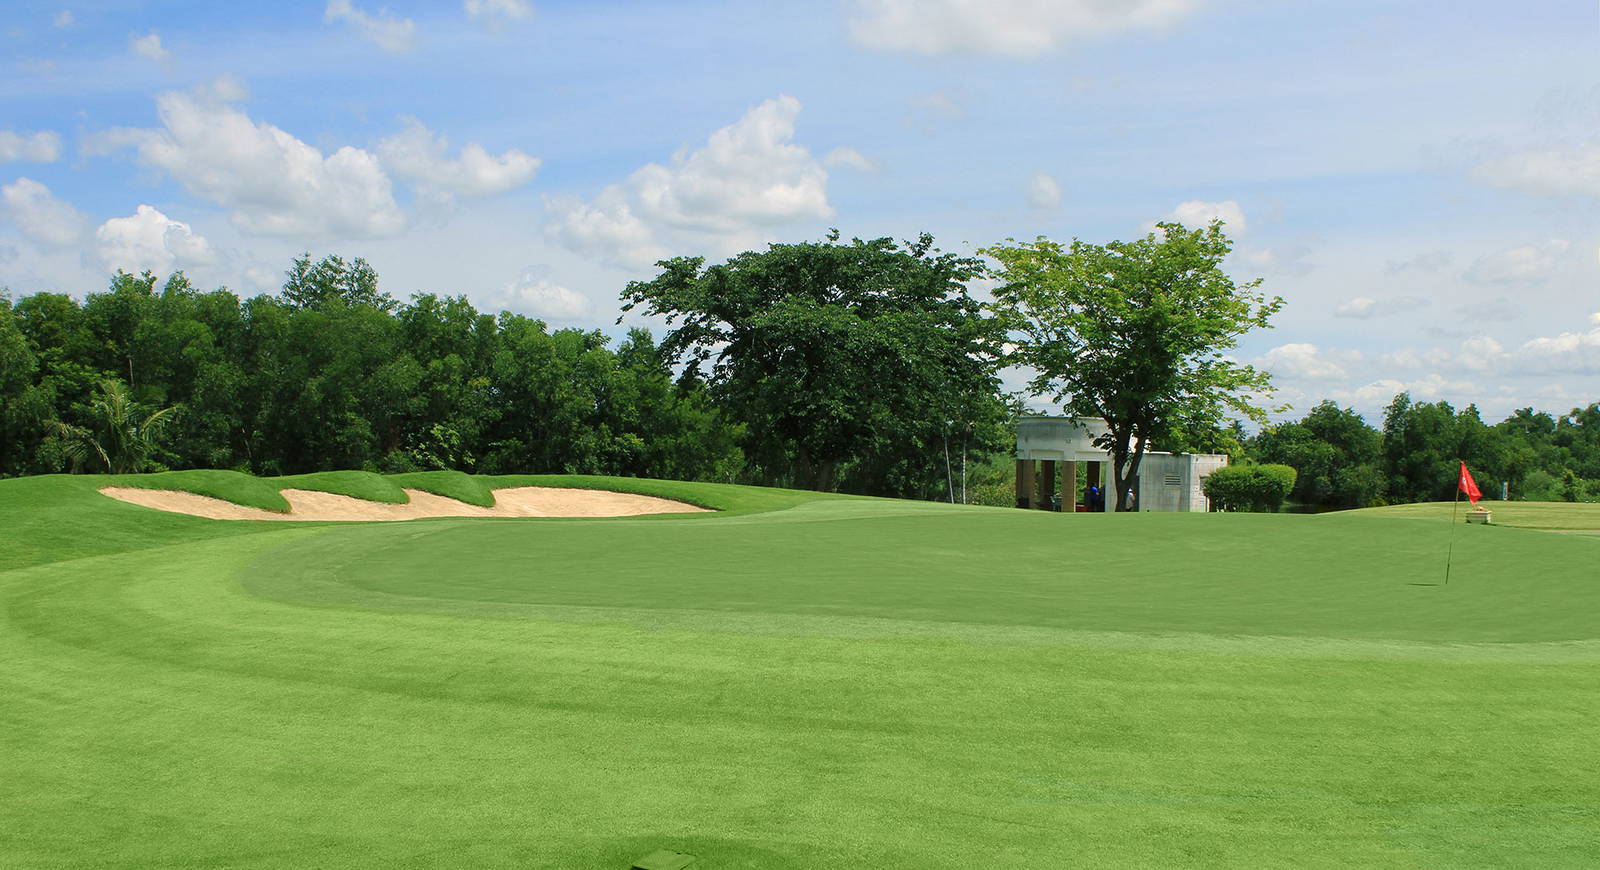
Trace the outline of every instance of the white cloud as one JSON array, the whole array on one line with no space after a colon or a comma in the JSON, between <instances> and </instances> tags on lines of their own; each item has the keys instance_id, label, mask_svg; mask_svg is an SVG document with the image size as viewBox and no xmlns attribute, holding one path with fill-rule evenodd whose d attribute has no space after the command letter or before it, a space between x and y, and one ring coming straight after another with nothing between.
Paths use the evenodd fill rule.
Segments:
<instances>
[{"instance_id":1,"label":"white cloud","mask_svg":"<svg viewBox=\"0 0 1600 870\"><path fill-rule=\"evenodd\" d=\"M751 108L738 122L713 132L704 146L692 152L680 150L666 166L650 163L633 172L625 184L607 186L590 206L572 197L546 198L549 232L575 250L616 262L642 266L661 256L665 240L724 246L753 241L761 230L801 220L829 218L835 214L826 197L827 172L805 147L792 143L800 102L784 95Z\"/></svg>"},{"instance_id":2,"label":"white cloud","mask_svg":"<svg viewBox=\"0 0 1600 870\"><path fill-rule=\"evenodd\" d=\"M1464 280L1477 284L1496 285L1510 284L1525 285L1541 283L1547 278L1559 259L1571 246L1568 240L1556 238L1539 245L1524 245L1479 256L1463 275Z\"/></svg>"},{"instance_id":3,"label":"white cloud","mask_svg":"<svg viewBox=\"0 0 1600 870\"><path fill-rule=\"evenodd\" d=\"M1309 343L1290 343L1273 348L1255 360L1253 364L1268 371L1277 376L1317 380L1339 379L1347 376L1346 368L1334 359L1335 355L1322 351L1317 345ZM1341 355L1358 361L1359 354L1348 352Z\"/></svg>"},{"instance_id":4,"label":"white cloud","mask_svg":"<svg viewBox=\"0 0 1600 870\"><path fill-rule=\"evenodd\" d=\"M1600 312L1595 313L1590 315L1589 319L1590 323L1600 328Z\"/></svg>"},{"instance_id":5,"label":"white cloud","mask_svg":"<svg viewBox=\"0 0 1600 870\"><path fill-rule=\"evenodd\" d=\"M492 303L492 307L554 321L572 321L591 315L592 307L587 299L575 291L549 280L543 267L524 269L515 281L505 286L501 293Z\"/></svg>"},{"instance_id":6,"label":"white cloud","mask_svg":"<svg viewBox=\"0 0 1600 870\"><path fill-rule=\"evenodd\" d=\"M407 118L403 132L379 142L376 152L384 167L410 182L428 198L447 201L456 196L485 196L503 192L530 182L541 165L541 160L516 149L509 149L498 156L489 154L481 145L470 143L462 147L455 160L447 156L448 142L444 136L435 134L419 121Z\"/></svg>"},{"instance_id":7,"label":"white cloud","mask_svg":"<svg viewBox=\"0 0 1600 870\"><path fill-rule=\"evenodd\" d=\"M1335 311L1335 316L1340 317L1358 319L1369 319L1376 315L1379 308L1378 300L1368 297L1356 297L1338 306Z\"/></svg>"},{"instance_id":8,"label":"white cloud","mask_svg":"<svg viewBox=\"0 0 1600 870\"><path fill-rule=\"evenodd\" d=\"M1238 238L1244 236L1247 230L1246 218L1238 202L1233 200L1214 202L1191 200L1179 204L1161 220L1179 223L1190 229L1207 227L1213 220L1221 219L1224 223L1225 232L1232 238ZM1154 222L1144 226L1147 232L1155 230Z\"/></svg>"},{"instance_id":9,"label":"white cloud","mask_svg":"<svg viewBox=\"0 0 1600 870\"><path fill-rule=\"evenodd\" d=\"M107 220L95 232L96 253L107 270L123 269L134 274L147 270L160 274L197 265L208 265L216 260L215 254L207 240L193 232L188 224L171 219L153 207L141 204L132 216Z\"/></svg>"},{"instance_id":10,"label":"white cloud","mask_svg":"<svg viewBox=\"0 0 1600 870\"><path fill-rule=\"evenodd\" d=\"M1479 164L1473 172L1478 179L1498 186L1519 189L1533 193L1565 196L1577 194L1600 197L1600 140L1593 140L1581 146L1532 149L1501 156Z\"/></svg>"},{"instance_id":11,"label":"white cloud","mask_svg":"<svg viewBox=\"0 0 1600 870\"><path fill-rule=\"evenodd\" d=\"M139 56L164 64L168 63L171 59L171 54L162 46L160 36L153 31L142 37L130 37L130 49Z\"/></svg>"},{"instance_id":12,"label":"white cloud","mask_svg":"<svg viewBox=\"0 0 1600 870\"><path fill-rule=\"evenodd\" d=\"M853 148L847 147L839 147L832 150L822 158L823 165L829 168L846 168L864 172L877 172L880 168L879 164Z\"/></svg>"},{"instance_id":13,"label":"white cloud","mask_svg":"<svg viewBox=\"0 0 1600 870\"><path fill-rule=\"evenodd\" d=\"M75 21L73 14L70 10L63 9L56 14L52 21L54 27L61 29L71 27Z\"/></svg>"},{"instance_id":14,"label":"white cloud","mask_svg":"<svg viewBox=\"0 0 1600 870\"><path fill-rule=\"evenodd\" d=\"M1054 211L1060 208L1062 193L1060 184L1053 176L1043 173L1035 173L1027 185L1027 198L1029 206L1034 209L1044 211Z\"/></svg>"},{"instance_id":15,"label":"white cloud","mask_svg":"<svg viewBox=\"0 0 1600 870\"><path fill-rule=\"evenodd\" d=\"M53 131L40 131L29 133L20 133L7 130L0 130L0 162L53 162L59 158L61 150L61 136Z\"/></svg>"},{"instance_id":16,"label":"white cloud","mask_svg":"<svg viewBox=\"0 0 1600 870\"><path fill-rule=\"evenodd\" d=\"M1409 295L1388 298L1380 300L1370 297L1355 297L1337 306L1334 313L1336 317L1365 320L1381 316L1389 316L1427 306L1430 302L1422 297Z\"/></svg>"},{"instance_id":17,"label":"white cloud","mask_svg":"<svg viewBox=\"0 0 1600 870\"><path fill-rule=\"evenodd\" d=\"M415 42L415 23L410 19L397 19L386 9L380 9L378 15L371 15L355 6L348 0L330 0L325 7L324 22L345 22L363 39L375 44L384 51L391 54L400 54L413 50Z\"/></svg>"},{"instance_id":18,"label":"white cloud","mask_svg":"<svg viewBox=\"0 0 1600 870\"><path fill-rule=\"evenodd\" d=\"M1306 259L1311 255L1311 248L1303 244L1277 248L1257 248L1241 249L1240 254L1253 269L1263 274L1302 277L1312 272L1316 267Z\"/></svg>"},{"instance_id":19,"label":"white cloud","mask_svg":"<svg viewBox=\"0 0 1600 870\"><path fill-rule=\"evenodd\" d=\"M1468 338L1462 344L1462 350L1459 362L1463 367L1476 371L1490 371L1497 367L1497 363L1504 355L1504 346L1496 339L1487 335Z\"/></svg>"},{"instance_id":20,"label":"white cloud","mask_svg":"<svg viewBox=\"0 0 1600 870\"><path fill-rule=\"evenodd\" d=\"M392 235L402 231L406 222L392 196L391 184L375 155L348 145L328 156L274 125L254 121L241 110L225 103L171 91L156 98L162 129L108 131L87 144L90 152L116 146L133 146L141 163L163 170L194 194L228 208L233 223L247 233L303 239L360 238Z\"/></svg>"},{"instance_id":21,"label":"white cloud","mask_svg":"<svg viewBox=\"0 0 1600 870\"><path fill-rule=\"evenodd\" d=\"M1524 372L1554 372L1588 375L1600 375L1600 318L1591 318L1597 326L1585 332L1565 332L1556 336L1535 338L1521 345L1513 355L1514 363Z\"/></svg>"},{"instance_id":22,"label":"white cloud","mask_svg":"<svg viewBox=\"0 0 1600 870\"><path fill-rule=\"evenodd\" d=\"M634 212L622 187L613 185L604 189L592 204L584 203L580 198L568 196L545 197L545 211L551 221L545 229L556 239L570 249L605 262L634 267L642 267L672 256L669 249L657 242L654 232Z\"/></svg>"},{"instance_id":23,"label":"white cloud","mask_svg":"<svg viewBox=\"0 0 1600 870\"><path fill-rule=\"evenodd\" d=\"M1201 5L1196 0L983 0L853 0L849 5L848 29L853 39L864 46L882 50L933 55L959 53L1033 56L1055 49L1070 41L1126 31L1160 29L1174 24Z\"/></svg>"},{"instance_id":24,"label":"white cloud","mask_svg":"<svg viewBox=\"0 0 1600 870\"><path fill-rule=\"evenodd\" d=\"M469 18L475 21L490 23L500 23L526 19L532 16L533 12L526 0L464 0L464 8Z\"/></svg>"},{"instance_id":25,"label":"white cloud","mask_svg":"<svg viewBox=\"0 0 1600 870\"><path fill-rule=\"evenodd\" d=\"M1407 259L1397 261L1393 260L1386 262L1386 271L1391 274L1399 274L1407 271L1436 272L1448 267L1453 262L1453 257L1448 251L1436 250L1423 253Z\"/></svg>"},{"instance_id":26,"label":"white cloud","mask_svg":"<svg viewBox=\"0 0 1600 870\"><path fill-rule=\"evenodd\" d=\"M1358 410L1375 410L1386 406L1400 392L1409 392L1414 401L1428 402L1475 397L1482 395L1483 391L1477 383L1470 381L1449 379L1437 374L1430 374L1420 378L1409 380L1386 378L1376 380L1352 389L1332 390L1328 397L1343 405L1349 405Z\"/></svg>"},{"instance_id":27,"label":"white cloud","mask_svg":"<svg viewBox=\"0 0 1600 870\"><path fill-rule=\"evenodd\" d=\"M71 205L55 197L44 184L23 177L11 184L0 187L0 210L28 238L44 246L64 248L78 244L87 233L87 220Z\"/></svg>"}]
</instances>

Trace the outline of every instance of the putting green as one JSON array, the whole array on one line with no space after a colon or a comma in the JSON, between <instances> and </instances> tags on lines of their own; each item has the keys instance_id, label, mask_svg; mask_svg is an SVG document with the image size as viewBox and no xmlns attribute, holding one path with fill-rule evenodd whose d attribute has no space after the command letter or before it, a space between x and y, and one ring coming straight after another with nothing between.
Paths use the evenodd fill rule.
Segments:
<instances>
[{"instance_id":1,"label":"putting green","mask_svg":"<svg viewBox=\"0 0 1600 870\"><path fill-rule=\"evenodd\" d=\"M220 523L142 510L94 495L91 480L0 481L0 509L18 507L55 529L52 548L1 539L0 637L0 863L19 866L419 866L618 867L660 848L692 853L703 867L1376 866L1591 866L1600 861L1600 576L1600 540L1507 528L1457 528L1450 586L1441 584L1447 529L1428 521L1379 516L1063 515L649 482L641 490L733 509L724 515L594 520L436 520L366 525Z\"/></svg>"}]
</instances>

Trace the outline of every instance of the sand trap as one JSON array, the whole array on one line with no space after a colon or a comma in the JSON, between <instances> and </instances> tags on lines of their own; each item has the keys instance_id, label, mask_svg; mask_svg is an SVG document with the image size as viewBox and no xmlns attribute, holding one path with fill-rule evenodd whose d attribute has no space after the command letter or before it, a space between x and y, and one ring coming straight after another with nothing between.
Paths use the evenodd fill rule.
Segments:
<instances>
[{"instance_id":1,"label":"sand trap","mask_svg":"<svg viewBox=\"0 0 1600 870\"><path fill-rule=\"evenodd\" d=\"M112 498L150 508L222 520L307 521L397 521L433 517L611 517L666 513L709 512L704 508L676 501L643 495L610 491L546 487L517 487L494 490L496 505L489 509L413 489L404 490L411 499L408 504L388 504L317 491L286 489L280 491L292 508L288 513L272 512L186 492L116 487L105 487L99 492Z\"/></svg>"}]
</instances>

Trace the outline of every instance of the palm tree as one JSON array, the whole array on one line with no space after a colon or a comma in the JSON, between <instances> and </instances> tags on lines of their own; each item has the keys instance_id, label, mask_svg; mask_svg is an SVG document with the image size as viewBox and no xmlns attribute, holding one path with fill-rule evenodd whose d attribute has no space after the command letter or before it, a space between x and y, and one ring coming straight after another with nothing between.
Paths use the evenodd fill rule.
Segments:
<instances>
[{"instance_id":1,"label":"palm tree","mask_svg":"<svg viewBox=\"0 0 1600 870\"><path fill-rule=\"evenodd\" d=\"M102 394L90 404L89 414L93 422L93 430L56 421L55 427L64 444L63 452L71 463L75 473L81 471L87 459L108 473L119 474L139 472L146 465L150 454L155 450L163 429L176 411L175 406L155 411L140 421L135 418L142 409L130 398L126 387L118 380L105 380L100 383Z\"/></svg>"}]
</instances>

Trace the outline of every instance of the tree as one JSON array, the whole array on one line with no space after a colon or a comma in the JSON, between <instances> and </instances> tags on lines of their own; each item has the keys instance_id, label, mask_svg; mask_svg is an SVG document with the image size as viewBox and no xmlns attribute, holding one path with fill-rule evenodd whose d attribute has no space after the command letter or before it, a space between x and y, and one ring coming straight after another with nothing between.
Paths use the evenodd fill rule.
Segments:
<instances>
[{"instance_id":1,"label":"tree","mask_svg":"<svg viewBox=\"0 0 1600 870\"><path fill-rule=\"evenodd\" d=\"M746 426L746 451L768 481L790 480L809 489L833 490L841 465L851 464L871 486L912 491L935 472L931 464L917 470L899 459L912 454L925 458L939 451L950 425L972 424L985 441L974 449L995 449L991 426L1006 416L996 374L1001 328L966 291L965 283L985 271L981 261L937 251L930 235L900 245L887 238L841 243L836 230L823 243L773 244L765 251L743 253L725 263L704 268L703 258L678 258L662 262L663 272L652 280L631 282L623 293L624 308L665 317L671 329L660 342L662 356L686 367L683 379L707 381L714 398ZM943 460L936 471L943 488Z\"/></svg>"},{"instance_id":2,"label":"tree","mask_svg":"<svg viewBox=\"0 0 1600 870\"><path fill-rule=\"evenodd\" d=\"M1216 427L1228 410L1261 422L1266 412L1252 403L1251 395L1270 391L1269 374L1223 356L1249 330L1267 327L1284 300L1256 292L1260 279L1237 285L1221 268L1232 246L1218 220L1206 227L1190 230L1177 223L1162 223L1146 238L1098 245L1075 240L1067 247L1045 238L993 246L982 251L1000 262L997 309L1017 334L1015 361L1038 372L1029 385L1035 395L1050 395L1070 414L1105 418L1109 431L1101 445L1110 451L1118 510L1129 510L1129 483L1137 476L1146 446L1180 429Z\"/></svg>"},{"instance_id":3,"label":"tree","mask_svg":"<svg viewBox=\"0 0 1600 870\"><path fill-rule=\"evenodd\" d=\"M313 308L321 306L331 299L341 299L349 305L364 304L388 311L397 305L393 298L379 291L377 274L367 261L358 257L348 264L338 255L330 255L313 264L308 251L295 259L287 272L281 295L284 301L297 308Z\"/></svg>"},{"instance_id":4,"label":"tree","mask_svg":"<svg viewBox=\"0 0 1600 870\"><path fill-rule=\"evenodd\" d=\"M1342 409L1334 402L1325 400L1312 409L1303 420L1266 428L1253 440L1254 456L1262 462L1286 464L1298 470L1298 477L1293 496L1304 503L1349 508L1366 507L1383 495L1384 476L1379 465L1382 445L1381 434L1352 409Z\"/></svg>"},{"instance_id":5,"label":"tree","mask_svg":"<svg viewBox=\"0 0 1600 870\"><path fill-rule=\"evenodd\" d=\"M94 422L92 429L56 422L58 433L65 443L64 452L77 472L89 461L111 474L135 473L146 467L150 454L156 450L162 430L177 409L171 407L155 411L139 419L142 410L131 399L126 388L118 381L109 379L101 383L102 395L90 405L90 415Z\"/></svg>"}]
</instances>

